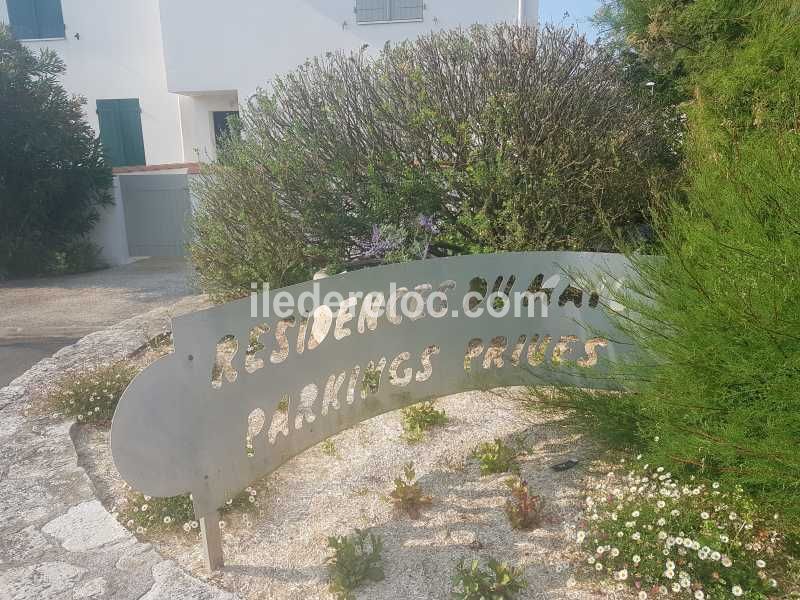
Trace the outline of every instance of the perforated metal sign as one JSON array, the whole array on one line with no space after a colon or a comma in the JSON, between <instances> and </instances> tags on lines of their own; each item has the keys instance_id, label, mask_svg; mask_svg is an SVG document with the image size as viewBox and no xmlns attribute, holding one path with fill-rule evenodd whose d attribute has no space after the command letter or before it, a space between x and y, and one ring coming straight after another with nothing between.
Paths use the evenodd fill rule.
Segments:
<instances>
[{"instance_id":1,"label":"perforated metal sign","mask_svg":"<svg viewBox=\"0 0 800 600\"><path fill-rule=\"evenodd\" d=\"M112 424L112 451L119 473L134 488L157 498L190 492L204 532L209 568L222 566L217 509L255 480L266 475L306 449L366 419L425 400L464 391L504 386L560 383L607 389L606 368L630 348L608 320L608 288L621 286L630 275L628 261L619 254L533 252L445 258L366 269L258 295L178 318L173 323L175 352L156 361L133 381L120 401ZM293 313L289 316L272 314L276 304ZM329 301L338 294L343 300Z\"/></svg>"}]
</instances>

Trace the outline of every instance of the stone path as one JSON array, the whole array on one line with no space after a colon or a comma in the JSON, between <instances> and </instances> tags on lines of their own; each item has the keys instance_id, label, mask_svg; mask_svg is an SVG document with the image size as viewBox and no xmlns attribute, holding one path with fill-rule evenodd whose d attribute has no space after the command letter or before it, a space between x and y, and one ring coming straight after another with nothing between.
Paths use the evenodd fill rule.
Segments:
<instances>
[{"instance_id":1,"label":"stone path","mask_svg":"<svg viewBox=\"0 0 800 600\"><path fill-rule=\"evenodd\" d=\"M139 542L108 513L98 500L90 480L79 464L70 432L73 423L37 414L31 410L32 399L47 381L53 381L63 371L80 366L121 359L139 348L148 339L168 329L170 318L203 307L203 299L189 298L167 309L158 309L88 336L39 363L0 391L0 600L99 599L103 598L156 600L161 599L234 600L235 596L217 589L186 574L172 561L164 560L150 545Z\"/></svg>"}]
</instances>

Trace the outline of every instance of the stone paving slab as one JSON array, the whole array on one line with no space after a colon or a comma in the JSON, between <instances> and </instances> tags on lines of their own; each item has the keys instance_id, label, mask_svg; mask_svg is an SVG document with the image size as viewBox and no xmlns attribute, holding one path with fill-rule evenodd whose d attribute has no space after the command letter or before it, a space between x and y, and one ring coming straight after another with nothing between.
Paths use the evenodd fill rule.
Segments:
<instances>
[{"instance_id":1,"label":"stone paving slab","mask_svg":"<svg viewBox=\"0 0 800 600\"><path fill-rule=\"evenodd\" d=\"M207 303L202 298L189 298L167 309L158 309L88 336L39 363L0 391L0 600L101 599L158 599L235 600L233 596L187 574L171 561L165 560L148 544L140 542L108 513L96 497L91 481L80 466L70 432L74 423L30 412L33 396L68 369L122 359L141 347L146 340L169 329L171 317L204 307Z\"/></svg>"}]
</instances>

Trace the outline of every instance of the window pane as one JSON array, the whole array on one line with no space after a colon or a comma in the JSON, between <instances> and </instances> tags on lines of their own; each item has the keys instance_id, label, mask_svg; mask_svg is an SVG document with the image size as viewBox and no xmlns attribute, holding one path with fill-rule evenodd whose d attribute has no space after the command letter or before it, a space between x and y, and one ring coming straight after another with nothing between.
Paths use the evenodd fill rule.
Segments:
<instances>
[{"instance_id":1,"label":"window pane","mask_svg":"<svg viewBox=\"0 0 800 600\"><path fill-rule=\"evenodd\" d=\"M356 4L357 16L357 22L363 22L387 21L390 19L389 12L389 0L357 0Z\"/></svg>"},{"instance_id":2,"label":"window pane","mask_svg":"<svg viewBox=\"0 0 800 600\"><path fill-rule=\"evenodd\" d=\"M424 2L420 0L390 0L391 20L418 20L423 18L423 10Z\"/></svg>"},{"instance_id":3,"label":"window pane","mask_svg":"<svg viewBox=\"0 0 800 600\"><path fill-rule=\"evenodd\" d=\"M238 111L215 111L213 114L213 121L215 137L217 144L224 138L230 134L231 128L229 118L240 115Z\"/></svg>"}]
</instances>

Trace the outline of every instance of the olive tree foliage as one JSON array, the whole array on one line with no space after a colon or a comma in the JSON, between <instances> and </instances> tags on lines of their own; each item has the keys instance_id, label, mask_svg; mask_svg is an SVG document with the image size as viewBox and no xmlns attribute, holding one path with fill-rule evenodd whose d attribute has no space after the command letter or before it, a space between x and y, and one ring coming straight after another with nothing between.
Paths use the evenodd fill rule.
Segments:
<instances>
[{"instance_id":1,"label":"olive tree foliage","mask_svg":"<svg viewBox=\"0 0 800 600\"><path fill-rule=\"evenodd\" d=\"M660 112L640 90L630 87L616 57L569 30L500 25L438 32L372 53L365 47L352 54L332 53L310 60L254 96L240 118L240 135L229 138L217 163L207 167L197 191L201 200L192 252L206 289L220 296L241 294L256 278L279 286L309 275L316 268L384 257L388 248L423 246L423 256L508 250L613 250L618 242L633 239L647 223L650 203L672 177L675 160L671 135Z\"/></svg>"},{"instance_id":2,"label":"olive tree foliage","mask_svg":"<svg viewBox=\"0 0 800 600\"><path fill-rule=\"evenodd\" d=\"M53 51L47 49L35 54L14 39L8 27L0 23L0 278L56 270L83 270L95 266L97 249L85 239L98 217L97 207L110 203L111 169L105 164L100 145L82 112L82 99L69 96L57 80L66 67Z\"/></svg>"}]
</instances>

